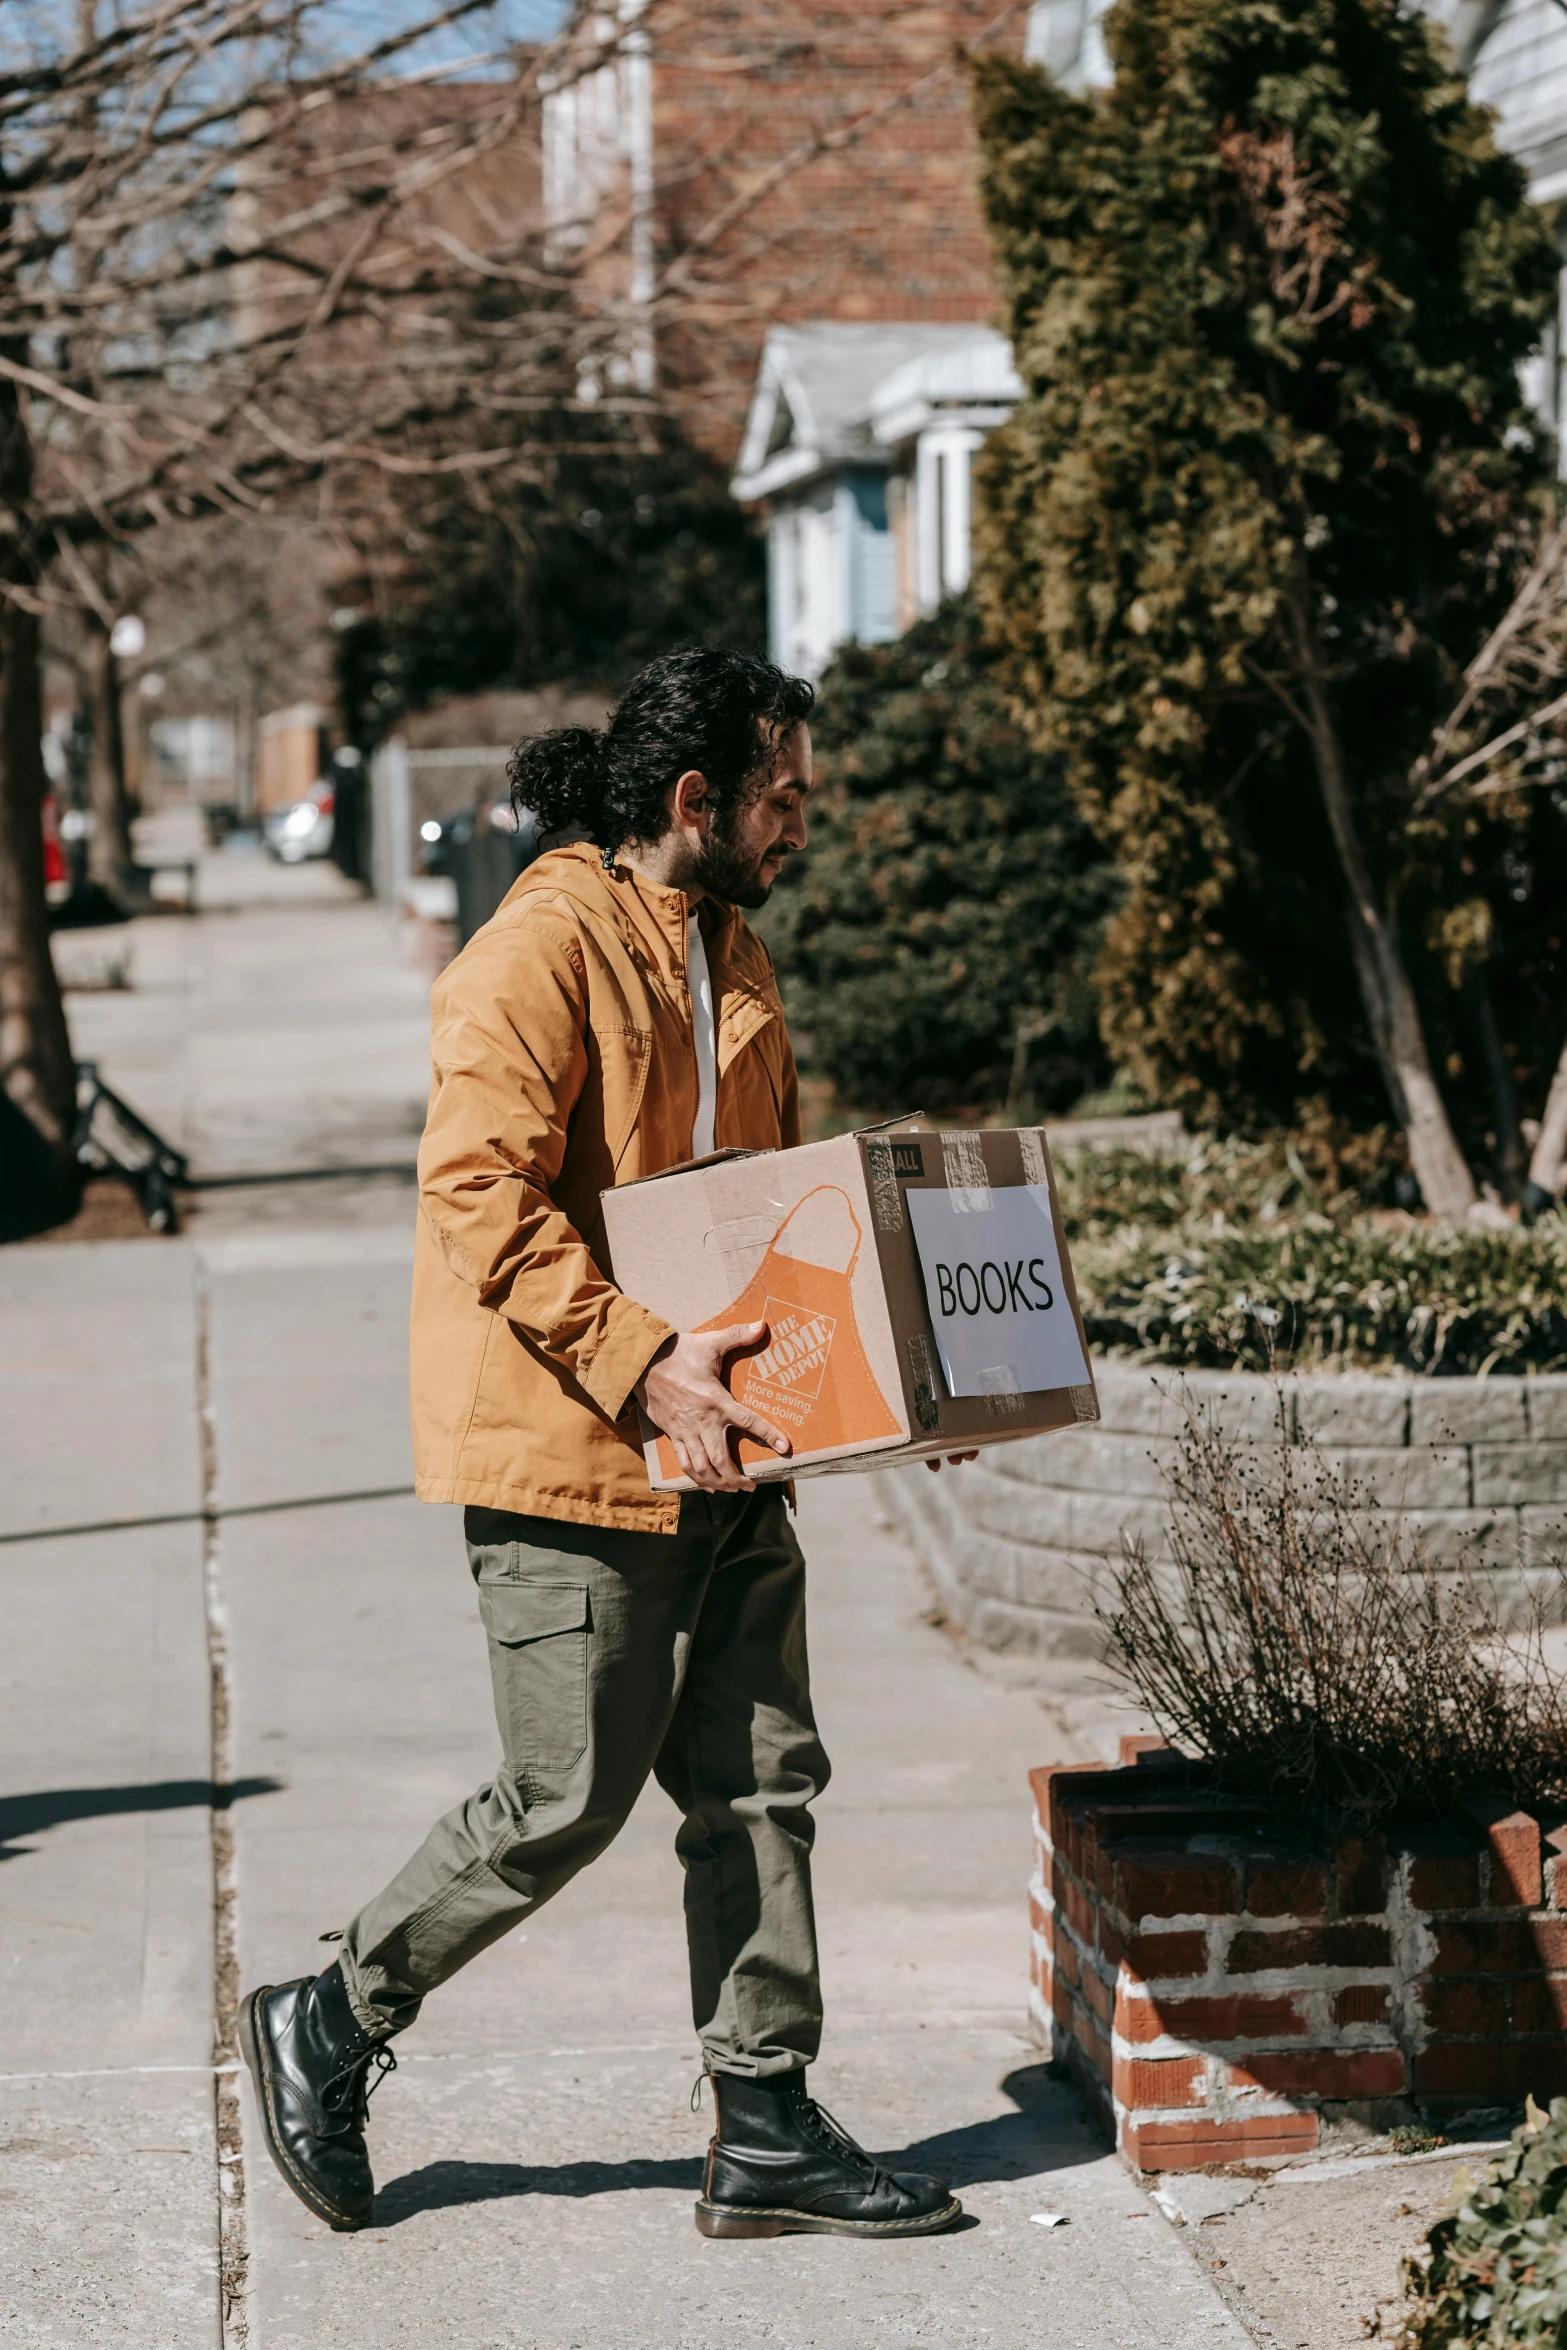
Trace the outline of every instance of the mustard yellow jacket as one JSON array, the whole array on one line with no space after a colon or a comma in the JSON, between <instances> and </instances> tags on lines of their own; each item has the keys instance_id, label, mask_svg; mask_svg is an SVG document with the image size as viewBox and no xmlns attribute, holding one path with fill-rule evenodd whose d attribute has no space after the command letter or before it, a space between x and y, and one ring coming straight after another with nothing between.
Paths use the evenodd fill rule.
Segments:
<instances>
[{"instance_id":1,"label":"mustard yellow jacket","mask_svg":"<svg viewBox=\"0 0 1567 2350\"><path fill-rule=\"evenodd\" d=\"M411 1319L411 1398L417 1493L430 1502L469 1503L601 1526L673 1533L679 1498L651 1491L631 1391L671 1329L612 1285L603 1272L600 1192L688 1159L699 1095L686 960L689 899L622 866L607 874L598 850L580 843L546 853L519 879L500 909L439 978L432 994L432 1093L418 1161L420 1198ZM735 909L704 899L699 913L714 991L718 1073L717 1147L786 1148L799 1142L797 1078L770 957Z\"/></svg>"}]
</instances>

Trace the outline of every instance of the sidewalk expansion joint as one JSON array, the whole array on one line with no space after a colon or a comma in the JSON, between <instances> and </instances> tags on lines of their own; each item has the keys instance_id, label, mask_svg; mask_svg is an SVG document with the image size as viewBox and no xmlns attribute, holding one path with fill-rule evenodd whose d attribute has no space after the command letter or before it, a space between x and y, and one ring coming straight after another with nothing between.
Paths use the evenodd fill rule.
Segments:
<instances>
[{"instance_id":1,"label":"sidewalk expansion joint","mask_svg":"<svg viewBox=\"0 0 1567 2350\"><path fill-rule=\"evenodd\" d=\"M234 1784L229 1637L221 1580L221 1512L218 1506L217 1426L211 1372L211 1290L199 1259L196 1272L196 1378L201 1467L203 1593L210 1693L211 1780L215 1799L209 1814L214 1918L213 1981L213 2068L221 2350L246 2350L249 2337L247 2283L248 2246L237 2037L239 1974L237 1939L237 1886L233 1814L228 1795Z\"/></svg>"},{"instance_id":2,"label":"sidewalk expansion joint","mask_svg":"<svg viewBox=\"0 0 1567 2350\"><path fill-rule=\"evenodd\" d=\"M238 2061L228 2064L180 2064L176 2063L6 2072L0 2072L0 2083L42 2080L105 2079L132 2078L159 2075L182 2075L199 2074L213 2076L223 2073L238 2074L242 2068Z\"/></svg>"},{"instance_id":3,"label":"sidewalk expansion joint","mask_svg":"<svg viewBox=\"0 0 1567 2350\"><path fill-rule=\"evenodd\" d=\"M217 1506L204 1481L204 1503L200 1509L115 1518L67 1525L46 1525L0 1532L0 1545L194 1524L209 1527L224 1520L412 1497L416 1488L408 1483L347 1492L282 1498Z\"/></svg>"}]
</instances>

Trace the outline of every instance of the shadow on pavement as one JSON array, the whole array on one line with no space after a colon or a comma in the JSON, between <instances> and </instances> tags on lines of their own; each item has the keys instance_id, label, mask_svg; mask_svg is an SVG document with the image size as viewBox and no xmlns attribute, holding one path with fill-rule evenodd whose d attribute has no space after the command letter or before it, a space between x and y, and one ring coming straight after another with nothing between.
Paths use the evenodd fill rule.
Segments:
<instances>
[{"instance_id":1,"label":"shadow on pavement","mask_svg":"<svg viewBox=\"0 0 1567 2350\"><path fill-rule=\"evenodd\" d=\"M1085 2124L1077 2094L1041 2061L1009 2072L1000 2085L1019 2110L934 2134L878 2158L888 2170L924 2170L946 2179L954 2186L1028 2177L1101 2160L1106 2149Z\"/></svg>"},{"instance_id":2,"label":"shadow on pavement","mask_svg":"<svg viewBox=\"0 0 1567 2350\"><path fill-rule=\"evenodd\" d=\"M284 1783L269 1776L242 1778L219 1790L207 1779L178 1780L135 1785L62 1789L0 1798L0 1861L24 1855L37 1847L17 1843L15 1839L44 1832L58 1824L83 1819L191 1808L226 1809L239 1800L280 1791Z\"/></svg>"},{"instance_id":3,"label":"shadow on pavement","mask_svg":"<svg viewBox=\"0 0 1567 2350\"><path fill-rule=\"evenodd\" d=\"M389 2183L376 2196L374 2225L394 2226L425 2211L532 2195L575 2198L653 2188L699 2192L704 2167L700 2157L669 2160L635 2159L619 2162L586 2161L550 2167L489 2162L437 2161Z\"/></svg>"},{"instance_id":4,"label":"shadow on pavement","mask_svg":"<svg viewBox=\"0 0 1567 2350\"><path fill-rule=\"evenodd\" d=\"M955 2187L1034 2176L1100 2160L1106 2150L1083 2125L1074 2095L1040 2063L1011 2072L1001 2085L1019 2110L932 2135L877 2158L887 2170L930 2170ZM699 2191L704 2166L700 2158L588 2161L552 2166L442 2160L390 2182L377 2195L374 2225L392 2227L421 2213L450 2207L533 2195L575 2198L648 2189Z\"/></svg>"}]
</instances>

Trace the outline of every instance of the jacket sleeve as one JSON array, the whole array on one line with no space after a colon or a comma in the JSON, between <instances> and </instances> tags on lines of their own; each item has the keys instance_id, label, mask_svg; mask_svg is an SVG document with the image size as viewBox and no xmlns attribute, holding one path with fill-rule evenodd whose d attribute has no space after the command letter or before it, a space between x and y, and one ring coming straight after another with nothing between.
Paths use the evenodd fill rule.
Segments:
<instances>
[{"instance_id":1,"label":"jacket sleeve","mask_svg":"<svg viewBox=\"0 0 1567 2350\"><path fill-rule=\"evenodd\" d=\"M782 1032L781 1077L779 1100L780 1122L780 1148L791 1149L799 1146L802 1140L797 1069L791 1043L785 1026Z\"/></svg>"},{"instance_id":2,"label":"jacket sleeve","mask_svg":"<svg viewBox=\"0 0 1567 2350\"><path fill-rule=\"evenodd\" d=\"M769 950L751 933L751 937L761 957L770 994L777 1005L780 1062L779 1069L778 1099L781 1149L791 1149L799 1146L802 1139L797 1068L775 969Z\"/></svg>"},{"instance_id":3,"label":"jacket sleeve","mask_svg":"<svg viewBox=\"0 0 1567 2350\"><path fill-rule=\"evenodd\" d=\"M544 906L482 933L438 982L432 996L432 1094L418 1161L421 1208L451 1269L475 1288L483 1304L504 1315L613 1421L672 1327L620 1292L598 1269L583 1238L553 1201L572 1113L588 1075L586 983L573 928Z\"/></svg>"}]
</instances>

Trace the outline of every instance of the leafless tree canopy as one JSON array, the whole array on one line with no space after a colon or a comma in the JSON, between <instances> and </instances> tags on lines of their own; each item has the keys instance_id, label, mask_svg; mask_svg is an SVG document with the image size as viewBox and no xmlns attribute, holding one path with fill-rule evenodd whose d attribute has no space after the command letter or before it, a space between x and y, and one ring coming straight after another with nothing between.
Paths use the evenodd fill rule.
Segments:
<instances>
[{"instance_id":1,"label":"leafless tree canopy","mask_svg":"<svg viewBox=\"0 0 1567 2350\"><path fill-rule=\"evenodd\" d=\"M189 564L188 531L258 523L323 530L358 560L396 561L426 502L548 488L561 461L656 447L662 414L654 347L682 349L680 399L690 415L704 364L733 392L734 354L789 294L778 275L779 226L811 219L821 282L834 169L913 106L962 107L949 18L890 0L810 7L786 28L756 0L705 12L675 0L572 13L552 43L510 41L492 0L426 0L396 17L324 0L13 0L0 20L0 1090L61 1160L71 1119L71 1053L48 952L41 865L38 630L49 613L74 615L111 699L107 630L126 600L127 565L167 578ZM683 136L655 161L604 117L653 58L699 94ZM607 136L545 216L544 99L562 119L599 120ZM964 159L933 119L902 168L935 189ZM959 3L963 31L982 36L991 12ZM709 103L715 60L738 105ZM908 204L894 172L881 193Z\"/></svg>"},{"instance_id":2,"label":"leafless tree canopy","mask_svg":"<svg viewBox=\"0 0 1567 2350\"><path fill-rule=\"evenodd\" d=\"M82 0L75 43L53 58L41 47L0 80L0 154L6 207L0 218L0 370L21 395L38 462L30 535L40 563L57 557L70 585L90 599L78 551L182 516L253 512L354 463L390 470L512 462L515 435L473 431L482 414L495 425L529 389L559 396L561 328L540 335L540 311L559 313L564 289L538 269L537 171L525 169L532 61L488 79L380 81L409 53L485 14L474 0L450 0L351 58L326 49L335 14L316 0L204 0L122 12L106 23ZM475 335L464 310L482 285L511 295L489 336ZM435 446L462 421L469 446Z\"/></svg>"}]
</instances>

